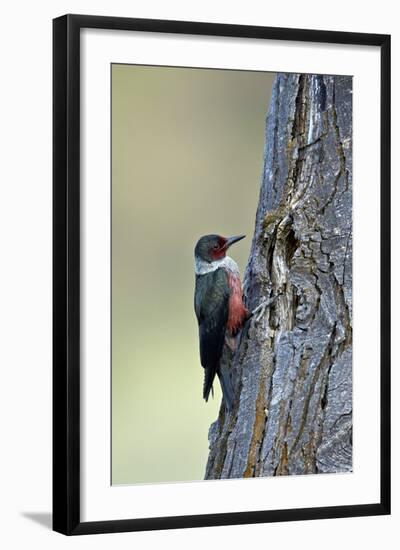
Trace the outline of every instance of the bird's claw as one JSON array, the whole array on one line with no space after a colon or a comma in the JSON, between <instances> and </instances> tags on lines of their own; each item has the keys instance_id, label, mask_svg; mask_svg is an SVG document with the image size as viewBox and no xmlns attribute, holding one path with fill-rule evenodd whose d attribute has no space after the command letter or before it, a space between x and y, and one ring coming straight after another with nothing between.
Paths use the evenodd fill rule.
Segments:
<instances>
[{"instance_id":1,"label":"bird's claw","mask_svg":"<svg viewBox=\"0 0 400 550\"><path fill-rule=\"evenodd\" d=\"M254 318L256 323L260 322L265 313L265 311L267 307L267 301L263 301L255 310L255 314L256 313Z\"/></svg>"},{"instance_id":2,"label":"bird's claw","mask_svg":"<svg viewBox=\"0 0 400 550\"><path fill-rule=\"evenodd\" d=\"M282 289L279 289L277 293L272 297L260 303L251 313L251 315L257 323L261 320L264 315L267 308L268 307L274 303L278 297L282 295L283 293Z\"/></svg>"}]
</instances>

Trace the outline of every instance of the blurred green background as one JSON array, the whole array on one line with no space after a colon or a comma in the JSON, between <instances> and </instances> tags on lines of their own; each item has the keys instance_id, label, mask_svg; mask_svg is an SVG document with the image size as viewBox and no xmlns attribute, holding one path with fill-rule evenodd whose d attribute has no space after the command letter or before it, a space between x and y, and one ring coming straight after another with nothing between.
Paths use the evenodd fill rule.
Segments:
<instances>
[{"instance_id":1,"label":"blurred green background","mask_svg":"<svg viewBox=\"0 0 400 550\"><path fill-rule=\"evenodd\" d=\"M198 237L208 233L219 233L224 235L245 234L249 236L230 251L244 273L253 233L263 159L265 121L274 74L260 72L120 65L112 66L112 484L122 484L203 479L208 452L208 427L217 418L221 397L219 385L215 383L215 397L206 404L202 399L203 371L199 361L197 323L193 309L194 274L193 249Z\"/></svg>"}]
</instances>

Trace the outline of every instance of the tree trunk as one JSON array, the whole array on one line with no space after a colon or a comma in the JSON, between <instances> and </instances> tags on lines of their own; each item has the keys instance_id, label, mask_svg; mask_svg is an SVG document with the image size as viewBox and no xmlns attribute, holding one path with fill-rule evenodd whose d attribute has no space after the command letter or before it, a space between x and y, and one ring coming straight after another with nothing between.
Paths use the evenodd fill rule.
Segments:
<instances>
[{"instance_id":1,"label":"tree trunk","mask_svg":"<svg viewBox=\"0 0 400 550\"><path fill-rule=\"evenodd\" d=\"M209 433L210 452L206 470L206 479L234 478L352 471L352 123L352 77L287 74L278 74L275 81L267 120L264 169L251 251L245 275L244 290L247 307L251 310L264 300L281 292L274 303L257 320L254 316L244 327L235 352L225 349L223 361L229 361L235 388L235 406L231 414L227 414L222 406L217 420L211 425Z\"/></svg>"}]
</instances>

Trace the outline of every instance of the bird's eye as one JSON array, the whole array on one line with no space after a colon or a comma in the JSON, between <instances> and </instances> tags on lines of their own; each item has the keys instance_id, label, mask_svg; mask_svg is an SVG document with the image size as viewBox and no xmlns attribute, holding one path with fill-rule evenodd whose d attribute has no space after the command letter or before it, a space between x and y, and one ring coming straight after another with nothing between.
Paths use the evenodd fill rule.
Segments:
<instances>
[{"instance_id":1,"label":"bird's eye","mask_svg":"<svg viewBox=\"0 0 400 550\"><path fill-rule=\"evenodd\" d=\"M215 249L215 250L219 248L219 246L217 243L213 245L213 249Z\"/></svg>"}]
</instances>

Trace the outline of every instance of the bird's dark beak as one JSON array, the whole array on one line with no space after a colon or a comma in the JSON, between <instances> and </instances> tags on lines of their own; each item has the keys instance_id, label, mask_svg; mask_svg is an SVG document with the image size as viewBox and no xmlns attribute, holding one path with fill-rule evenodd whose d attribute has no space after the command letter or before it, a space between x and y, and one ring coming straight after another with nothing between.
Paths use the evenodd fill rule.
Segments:
<instances>
[{"instance_id":1,"label":"bird's dark beak","mask_svg":"<svg viewBox=\"0 0 400 550\"><path fill-rule=\"evenodd\" d=\"M235 236L228 238L226 242L225 247L227 249L233 244L245 238L245 235L241 235L239 236Z\"/></svg>"}]
</instances>

